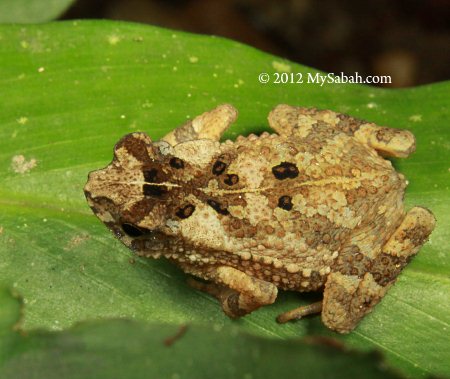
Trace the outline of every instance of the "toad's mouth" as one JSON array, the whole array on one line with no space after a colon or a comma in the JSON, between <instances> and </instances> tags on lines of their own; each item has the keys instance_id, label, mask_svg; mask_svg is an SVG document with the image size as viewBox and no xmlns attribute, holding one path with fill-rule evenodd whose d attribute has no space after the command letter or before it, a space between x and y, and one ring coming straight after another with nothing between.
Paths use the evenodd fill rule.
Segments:
<instances>
[{"instance_id":1,"label":"toad's mouth","mask_svg":"<svg viewBox=\"0 0 450 379\"><path fill-rule=\"evenodd\" d=\"M130 247L133 251L139 255L151 256L156 258L160 256L162 251L165 251L168 247L168 241L166 235L158 230L146 229L127 223L121 225L123 231L124 231L128 238L121 239L123 242Z\"/></svg>"}]
</instances>

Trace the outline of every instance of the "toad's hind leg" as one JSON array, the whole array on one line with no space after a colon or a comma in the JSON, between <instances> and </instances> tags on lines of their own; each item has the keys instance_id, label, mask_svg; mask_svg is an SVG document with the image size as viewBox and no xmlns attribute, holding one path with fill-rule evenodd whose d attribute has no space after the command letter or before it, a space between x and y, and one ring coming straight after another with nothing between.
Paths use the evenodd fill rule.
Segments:
<instances>
[{"instance_id":1,"label":"toad's hind leg","mask_svg":"<svg viewBox=\"0 0 450 379\"><path fill-rule=\"evenodd\" d=\"M426 241L435 226L435 218L429 210L421 207L414 207L406 215L396 230L382 248L381 253L372 261L371 272L367 272L361 277L354 275L346 275L339 272L330 273L325 284L323 301L289 311L279 316L277 321L284 322L299 318L308 314L321 312L322 321L329 328L341 333L347 333L354 329L358 323L383 297L395 281L400 272Z\"/></svg>"},{"instance_id":2,"label":"toad's hind leg","mask_svg":"<svg viewBox=\"0 0 450 379\"><path fill-rule=\"evenodd\" d=\"M325 325L332 329L342 333L346 333L354 329L363 316L370 312L373 308L382 298L395 281L400 272L425 242L434 228L435 224L435 218L429 210L421 207L414 207L406 215L398 227L383 247L381 253L373 261L371 270L374 274L368 272L361 278L354 275L346 275L339 273L330 273L325 285L322 314L322 319Z\"/></svg>"},{"instance_id":3,"label":"toad's hind leg","mask_svg":"<svg viewBox=\"0 0 450 379\"><path fill-rule=\"evenodd\" d=\"M406 130L389 128L387 127L378 126L372 123L363 123L354 134L356 139L365 144L368 145L374 149L380 154L384 156L403 158L408 156L415 151L415 138L413 134Z\"/></svg>"},{"instance_id":4,"label":"toad's hind leg","mask_svg":"<svg viewBox=\"0 0 450 379\"><path fill-rule=\"evenodd\" d=\"M302 138L306 138L314 129L316 138L318 135L329 136L340 132L356 138L359 141L371 147L384 156L399 157L406 157L415 150L415 139L413 134L407 130L395 129L381 126L329 110L320 110L313 108L297 107L281 104L274 108L270 113L268 117L270 126L279 134L283 136L289 136L294 134Z\"/></svg>"},{"instance_id":5,"label":"toad's hind leg","mask_svg":"<svg viewBox=\"0 0 450 379\"><path fill-rule=\"evenodd\" d=\"M277 294L277 287L271 283L252 277L238 270L231 267L221 266L216 269L213 279L215 283L203 283L196 280L191 280L188 284L197 289L206 292L218 298L222 305L223 311L230 317L235 318L240 317L251 312L264 305L271 304L275 301Z\"/></svg>"},{"instance_id":6,"label":"toad's hind leg","mask_svg":"<svg viewBox=\"0 0 450 379\"><path fill-rule=\"evenodd\" d=\"M382 286L376 282L371 273L366 273L361 279L354 275L345 275L338 272L329 275L325 285L322 314L322 322L329 328L341 333L347 333L354 329L358 323L367 313L371 312L373 308L382 298L390 287L390 284Z\"/></svg>"},{"instance_id":7,"label":"toad's hind leg","mask_svg":"<svg viewBox=\"0 0 450 379\"><path fill-rule=\"evenodd\" d=\"M237 110L232 106L228 104L223 104L210 111L204 113L198 116L172 131L162 138L162 140L167 142L171 145L174 146L180 143L190 141L201 139L207 139L217 141L219 141L222 134L237 118Z\"/></svg>"},{"instance_id":8,"label":"toad's hind leg","mask_svg":"<svg viewBox=\"0 0 450 379\"><path fill-rule=\"evenodd\" d=\"M348 333L357 325L358 321L376 305L384 295L389 287L383 287L377 284L370 273L366 273L362 279L352 275L344 275L340 273L331 273L328 277L325 285L323 301L300 307L282 314L278 316L277 321L283 323L288 321L295 320L307 315L321 312L323 323L329 328L341 333Z\"/></svg>"}]
</instances>

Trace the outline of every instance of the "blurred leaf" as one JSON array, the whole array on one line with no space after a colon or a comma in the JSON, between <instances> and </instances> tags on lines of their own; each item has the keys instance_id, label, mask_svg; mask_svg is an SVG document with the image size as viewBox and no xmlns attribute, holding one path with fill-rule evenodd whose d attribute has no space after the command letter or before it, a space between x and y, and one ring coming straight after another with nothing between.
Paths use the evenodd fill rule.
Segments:
<instances>
[{"instance_id":1,"label":"blurred leaf","mask_svg":"<svg viewBox=\"0 0 450 379\"><path fill-rule=\"evenodd\" d=\"M449 170L450 130L448 126L449 82L402 90L385 90L357 85L327 84L259 84L258 73L280 70L306 75L317 71L275 57L238 43L218 38L193 35L135 24L98 22L69 22L17 27L0 26L0 181L0 276L23 294L26 307L24 328L65 328L80 320L108 317L125 317L177 325L193 321L204 325L237 326L240 330L277 338L297 337L313 334L333 335L358 348L383 350L391 364L411 376L450 375L449 327L450 315L449 243L450 239ZM326 329L318 316L281 326L274 321L278 313L309 302L318 297L308 294L282 293L276 303L237 321L231 321L223 313L215 300L186 286L185 275L167 262L132 258L132 253L120 244L92 214L85 201L82 190L88 172L110 163L114 143L124 134L138 130L145 131L155 140L187 119L225 102L233 104L240 110L239 120L227 133L227 138L267 129L266 115L276 104L283 103L331 109L385 125L413 130L418 140L418 151L409 159L394 162L410 181L406 199L407 206L422 205L431 208L439 221L430 240L404 272L385 298L354 332L347 336L338 336Z\"/></svg>"},{"instance_id":2,"label":"blurred leaf","mask_svg":"<svg viewBox=\"0 0 450 379\"><path fill-rule=\"evenodd\" d=\"M299 340L273 340L263 337L256 337L239 331L237 327L220 328L209 326L179 326L121 320L112 320L83 323L63 332L52 333L34 330L22 336L11 328L16 320L5 327L3 314L0 314L0 335L6 331L16 342L9 346L9 357L0 355L0 377L4 379L29 378L64 379L87 378L169 378L279 378L287 376L297 378L326 378L332 376L390 379L400 377L384 366L378 354L348 351L329 340L319 340L307 342ZM0 309L15 312L18 302L0 288ZM6 340L0 338L0 352Z\"/></svg>"},{"instance_id":3,"label":"blurred leaf","mask_svg":"<svg viewBox=\"0 0 450 379\"><path fill-rule=\"evenodd\" d=\"M33 23L49 21L55 19L67 10L71 4L75 2L75 0L0 0L0 23Z\"/></svg>"}]
</instances>

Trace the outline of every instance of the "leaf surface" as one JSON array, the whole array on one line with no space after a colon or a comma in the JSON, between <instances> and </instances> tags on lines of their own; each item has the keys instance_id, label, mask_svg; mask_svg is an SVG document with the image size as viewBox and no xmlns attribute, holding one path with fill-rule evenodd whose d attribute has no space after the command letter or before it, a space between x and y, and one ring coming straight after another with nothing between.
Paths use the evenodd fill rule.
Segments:
<instances>
[{"instance_id":1,"label":"leaf surface","mask_svg":"<svg viewBox=\"0 0 450 379\"><path fill-rule=\"evenodd\" d=\"M0 342L0 353L7 343L7 355L0 354L0 375L3 379L52 378L79 379L90 378L206 378L278 378L288 376L299 378L323 378L340 373L347 377L356 377L392 379L399 378L398 374L387 368L380 358L379 354L350 351L325 339L295 340L273 340L266 337L255 336L242 332L239 327L231 327L188 325L181 326L123 320L106 320L94 322L84 322L62 332L34 331L20 335L18 331L11 328L18 323L0 314L0 332L4 334ZM13 314L17 311L18 303L6 290L0 289L0 309Z\"/></svg>"},{"instance_id":2,"label":"leaf surface","mask_svg":"<svg viewBox=\"0 0 450 379\"><path fill-rule=\"evenodd\" d=\"M86 21L23 26L0 26L0 259L1 280L15 287L24 297L26 311L23 325L26 330L37 328L64 329L81 320L109 317L130 317L138 320L178 325L189 322L205 325L233 326L242 331L278 339L318 334L336 337L355 347L382 350L392 365L410 376L450 375L449 327L450 315L449 243L450 239L449 180L450 130L448 124L449 82L402 90L386 90L359 85L306 83L307 76L318 72L232 41L219 38L194 35L141 25L103 21ZM397 160L393 163L410 181L406 196L406 206L422 205L432 209L438 221L430 240L406 269L385 298L354 332L345 337L326 330L318 316L280 326L274 321L277 314L319 298L313 294L282 293L276 303L237 321L231 321L223 314L215 300L188 287L183 273L166 262L136 258L109 233L88 209L82 190L89 171L103 167L111 161L113 144L122 136L132 131L146 131L155 141L184 121L222 103L232 103L240 112L239 120L226 134L226 139L268 129L266 115L275 105L282 103L330 109L384 125L412 130L417 139L417 152L405 160ZM272 74L278 70L302 73L303 84L260 84L257 77L262 72Z\"/></svg>"}]
</instances>

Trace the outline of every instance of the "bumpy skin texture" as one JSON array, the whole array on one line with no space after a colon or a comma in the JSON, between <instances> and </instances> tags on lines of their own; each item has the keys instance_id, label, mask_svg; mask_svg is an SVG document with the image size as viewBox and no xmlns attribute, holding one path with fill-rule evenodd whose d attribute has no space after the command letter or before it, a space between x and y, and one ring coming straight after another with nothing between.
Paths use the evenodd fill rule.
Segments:
<instances>
[{"instance_id":1,"label":"bumpy skin texture","mask_svg":"<svg viewBox=\"0 0 450 379\"><path fill-rule=\"evenodd\" d=\"M349 332L381 299L404 267L428 238L436 223L432 212L417 206L406 213L402 205L406 180L383 156L405 157L416 149L414 136L408 131L382 127L330 111L278 105L269 115L269 124L278 134L251 135L219 144L221 134L236 118L237 112L231 105L222 105L178 128L158 142L153 142L145 133L133 133L122 138L115 147L113 161L106 168L90 173L85 192L89 204L95 213L123 242L140 256L157 258L163 256L177 264L186 272L209 282L190 281L195 288L209 292L219 299L226 314L232 317L239 317L275 300L278 288L302 292L324 290L323 302L296 309L278 317L281 323L321 310L324 324L337 332Z\"/></svg>"}]
</instances>

